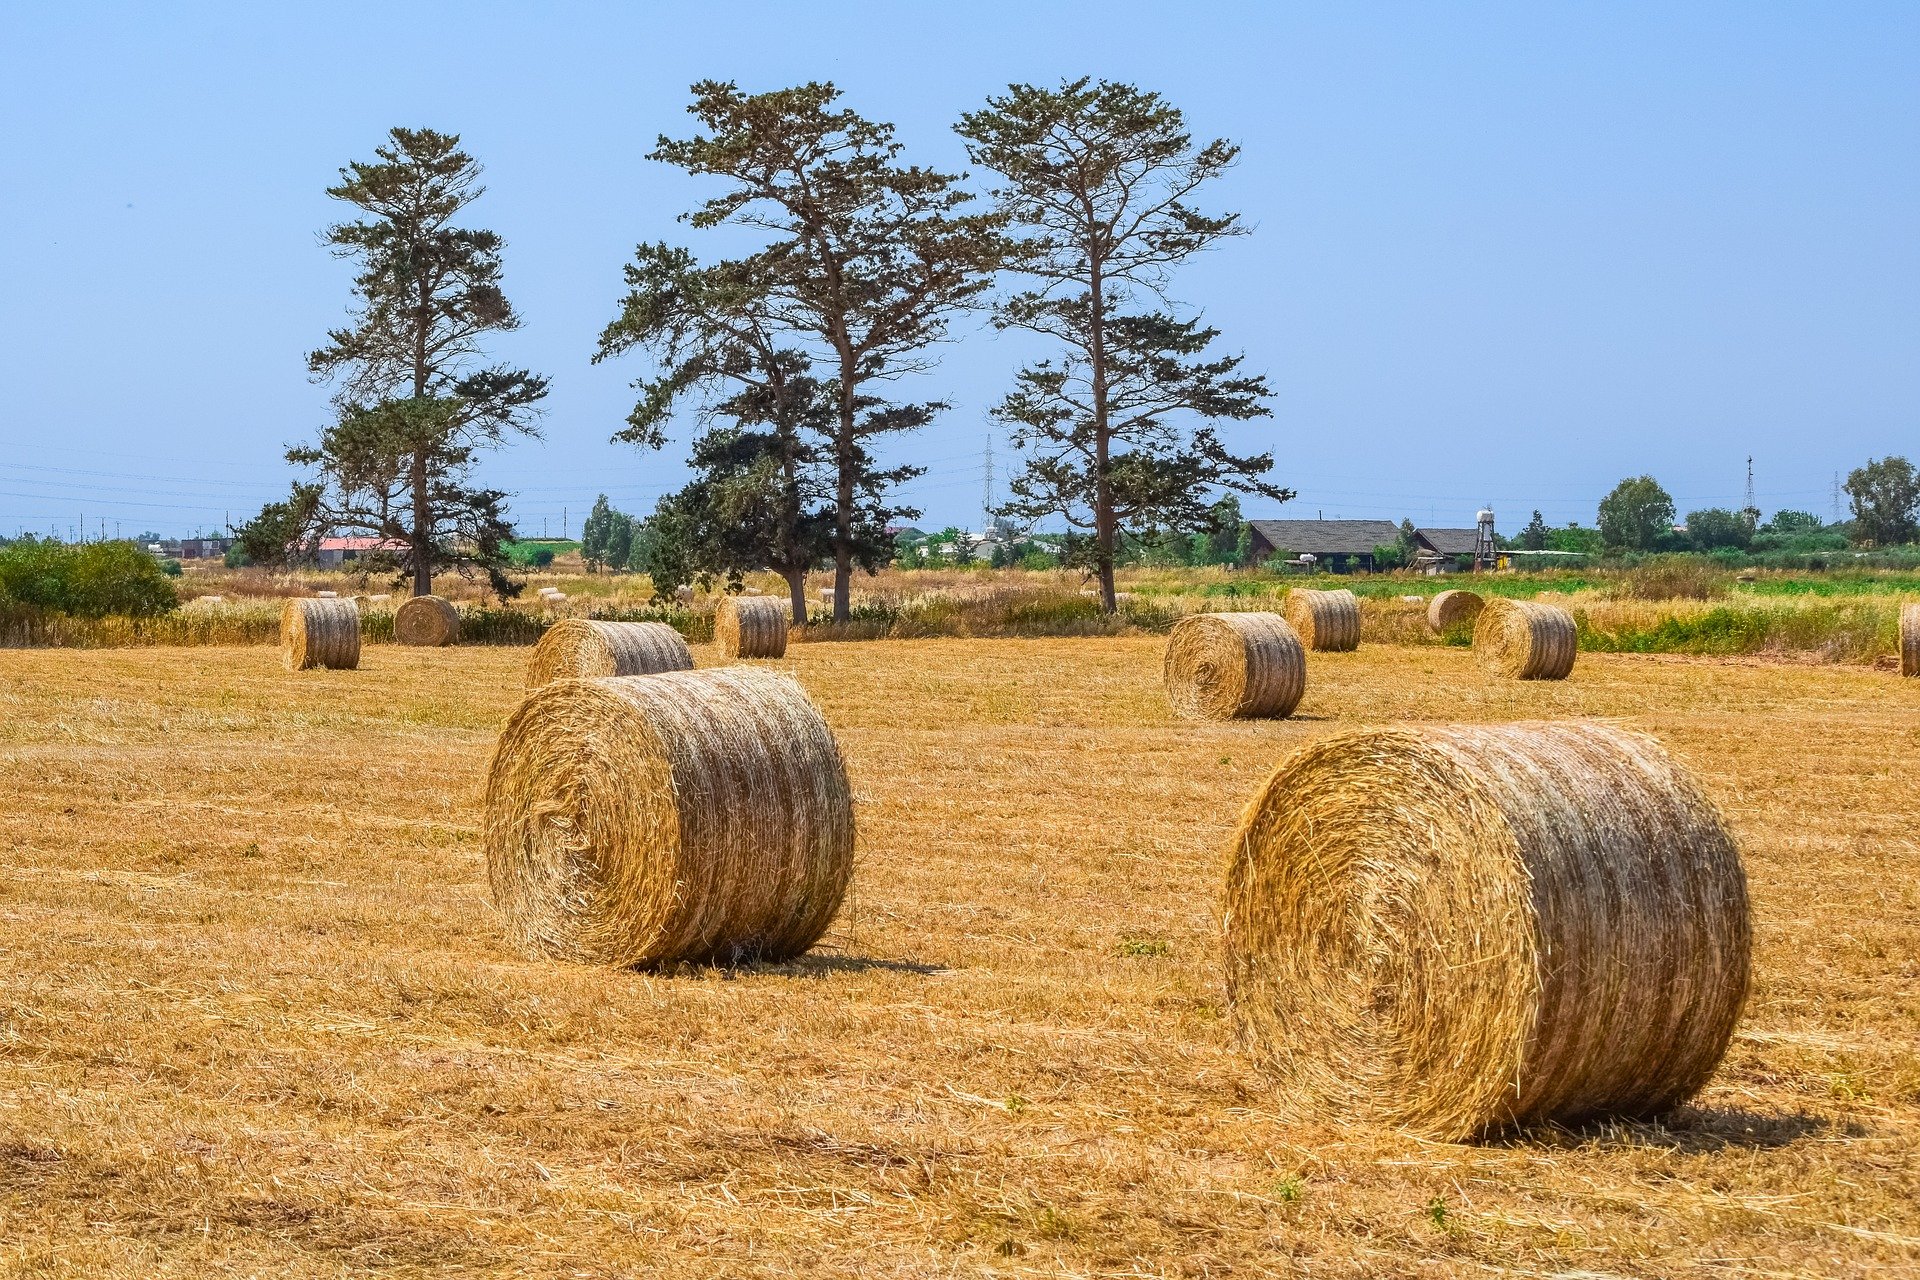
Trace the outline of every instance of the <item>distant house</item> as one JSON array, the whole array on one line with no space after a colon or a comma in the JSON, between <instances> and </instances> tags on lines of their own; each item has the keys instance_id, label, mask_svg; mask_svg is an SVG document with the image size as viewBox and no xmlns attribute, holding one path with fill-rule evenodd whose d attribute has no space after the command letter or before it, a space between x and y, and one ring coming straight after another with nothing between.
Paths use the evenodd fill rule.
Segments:
<instances>
[{"instance_id":1,"label":"distant house","mask_svg":"<svg viewBox=\"0 0 1920 1280\"><path fill-rule=\"evenodd\" d=\"M234 540L230 538L194 538L175 540L170 539L145 544L145 549L151 554L161 558L181 560L220 558L224 556Z\"/></svg>"},{"instance_id":2,"label":"distant house","mask_svg":"<svg viewBox=\"0 0 1920 1280\"><path fill-rule=\"evenodd\" d=\"M327 537L321 539L315 552L316 562L323 567L337 567L371 553L403 553L409 548L405 541L367 536L347 537Z\"/></svg>"},{"instance_id":3,"label":"distant house","mask_svg":"<svg viewBox=\"0 0 1920 1280\"><path fill-rule=\"evenodd\" d=\"M1375 547L1396 545L1400 535L1399 525L1387 520L1255 520L1249 522L1249 561L1256 563L1278 556L1288 560L1311 554L1316 567L1335 573L1375 570Z\"/></svg>"},{"instance_id":4,"label":"distant house","mask_svg":"<svg viewBox=\"0 0 1920 1280\"><path fill-rule=\"evenodd\" d=\"M1415 533L1415 567L1425 568L1430 572L1447 572L1455 569L1472 567L1472 559L1478 551L1478 530L1474 528L1416 528Z\"/></svg>"}]
</instances>

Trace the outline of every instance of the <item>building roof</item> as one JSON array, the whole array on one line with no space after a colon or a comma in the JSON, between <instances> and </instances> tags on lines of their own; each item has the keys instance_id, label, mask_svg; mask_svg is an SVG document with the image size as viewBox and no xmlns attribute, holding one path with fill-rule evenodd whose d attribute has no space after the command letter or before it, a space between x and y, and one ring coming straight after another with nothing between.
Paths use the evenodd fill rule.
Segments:
<instances>
[{"instance_id":1,"label":"building roof","mask_svg":"<svg viewBox=\"0 0 1920 1280\"><path fill-rule=\"evenodd\" d=\"M1434 551L1444 555L1472 555L1478 550L1478 530L1474 528L1418 528L1415 534Z\"/></svg>"},{"instance_id":2,"label":"building roof","mask_svg":"<svg viewBox=\"0 0 1920 1280\"><path fill-rule=\"evenodd\" d=\"M1370 555L1377 547L1397 544L1400 531L1395 522L1384 520L1256 520L1249 522L1253 532L1276 550L1294 554L1333 555Z\"/></svg>"}]
</instances>

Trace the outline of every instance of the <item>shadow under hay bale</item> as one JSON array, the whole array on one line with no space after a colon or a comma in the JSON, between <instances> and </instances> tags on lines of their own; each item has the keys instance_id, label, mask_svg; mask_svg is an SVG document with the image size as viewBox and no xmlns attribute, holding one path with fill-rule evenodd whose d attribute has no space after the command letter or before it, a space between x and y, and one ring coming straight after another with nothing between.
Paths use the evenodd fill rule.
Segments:
<instances>
[{"instance_id":1,"label":"shadow under hay bale","mask_svg":"<svg viewBox=\"0 0 1920 1280\"><path fill-rule=\"evenodd\" d=\"M547 630L536 645L527 665L526 688L539 688L557 679L647 675L694 668L694 659L683 637L670 625L654 622L615 622L565 618Z\"/></svg>"},{"instance_id":2,"label":"shadow under hay bale","mask_svg":"<svg viewBox=\"0 0 1920 1280\"><path fill-rule=\"evenodd\" d=\"M1920 677L1920 603L1909 603L1902 606L1899 621L1900 643L1900 669L1903 677Z\"/></svg>"},{"instance_id":3,"label":"shadow under hay bale","mask_svg":"<svg viewBox=\"0 0 1920 1280\"><path fill-rule=\"evenodd\" d=\"M1569 676L1578 653L1578 627L1572 614L1560 606L1496 597L1486 603L1474 628L1473 648L1480 665L1493 674L1525 680L1559 680Z\"/></svg>"},{"instance_id":4,"label":"shadow under hay bale","mask_svg":"<svg viewBox=\"0 0 1920 1280\"><path fill-rule=\"evenodd\" d=\"M460 617L454 605L442 597L429 595L412 597L401 604L394 614L394 633L396 642L403 645L432 647L458 644L460 640Z\"/></svg>"},{"instance_id":5,"label":"shadow under hay bale","mask_svg":"<svg viewBox=\"0 0 1920 1280\"><path fill-rule=\"evenodd\" d=\"M1284 718L1290 716L1302 697L1306 683L1305 649L1294 630L1279 614L1254 612L1192 615L1176 623L1168 639L1163 675L1173 711L1182 717L1214 719L1253 718Z\"/></svg>"},{"instance_id":6,"label":"shadow under hay bale","mask_svg":"<svg viewBox=\"0 0 1920 1280\"><path fill-rule=\"evenodd\" d=\"M358 665L361 643L359 610L351 599L289 598L281 608L280 640L284 665L294 671L318 668L337 669L355 669Z\"/></svg>"},{"instance_id":7,"label":"shadow under hay bale","mask_svg":"<svg viewBox=\"0 0 1920 1280\"><path fill-rule=\"evenodd\" d=\"M1435 594L1428 607L1427 618L1429 629L1438 635L1452 627L1469 623L1475 620L1485 607L1485 600L1479 593L1464 589L1448 589Z\"/></svg>"},{"instance_id":8,"label":"shadow under hay bale","mask_svg":"<svg viewBox=\"0 0 1920 1280\"><path fill-rule=\"evenodd\" d=\"M715 617L715 640L727 656L735 658L778 658L784 656L788 638L788 605L775 598L730 596L722 600Z\"/></svg>"},{"instance_id":9,"label":"shadow under hay bale","mask_svg":"<svg viewBox=\"0 0 1920 1280\"><path fill-rule=\"evenodd\" d=\"M838 909L851 874L854 830L850 791L840 754L828 726L794 679L745 667L557 682L530 694L504 728L489 769L482 826L491 886L514 944L529 954L619 966L654 966L675 961L785 960L805 951L822 935Z\"/></svg>"},{"instance_id":10,"label":"shadow under hay bale","mask_svg":"<svg viewBox=\"0 0 1920 1280\"><path fill-rule=\"evenodd\" d=\"M1661 1114L1699 1091L1725 1052L1749 985L1750 926L1744 869L1723 820L1689 775L1652 738L1593 722L1358 730L1323 739L1286 759L1246 811L1231 843L1223 909L1228 991L1243 1042L1279 1082L1284 1110L1300 1117L1357 1117L1448 1141L1534 1124Z\"/></svg>"},{"instance_id":11,"label":"shadow under hay bale","mask_svg":"<svg viewBox=\"0 0 1920 1280\"><path fill-rule=\"evenodd\" d=\"M1360 642L1361 620L1359 601L1347 588L1326 591L1294 587L1288 592L1283 605L1284 616L1308 650L1324 652L1341 652L1357 650Z\"/></svg>"}]
</instances>

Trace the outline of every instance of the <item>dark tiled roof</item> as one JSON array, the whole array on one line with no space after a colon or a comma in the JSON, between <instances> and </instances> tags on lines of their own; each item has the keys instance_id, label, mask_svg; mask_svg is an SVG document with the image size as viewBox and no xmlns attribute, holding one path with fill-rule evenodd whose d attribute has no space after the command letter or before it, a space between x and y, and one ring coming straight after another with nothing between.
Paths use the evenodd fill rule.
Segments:
<instances>
[{"instance_id":1,"label":"dark tiled roof","mask_svg":"<svg viewBox=\"0 0 1920 1280\"><path fill-rule=\"evenodd\" d=\"M1249 522L1253 531L1275 549L1295 555L1306 553L1321 556L1333 554L1356 555L1371 554L1376 547L1397 544L1400 528L1391 520L1257 520Z\"/></svg>"},{"instance_id":2,"label":"dark tiled roof","mask_svg":"<svg viewBox=\"0 0 1920 1280\"><path fill-rule=\"evenodd\" d=\"M1478 549L1478 531L1474 528L1420 528L1415 531L1435 552L1446 555L1471 555Z\"/></svg>"}]
</instances>

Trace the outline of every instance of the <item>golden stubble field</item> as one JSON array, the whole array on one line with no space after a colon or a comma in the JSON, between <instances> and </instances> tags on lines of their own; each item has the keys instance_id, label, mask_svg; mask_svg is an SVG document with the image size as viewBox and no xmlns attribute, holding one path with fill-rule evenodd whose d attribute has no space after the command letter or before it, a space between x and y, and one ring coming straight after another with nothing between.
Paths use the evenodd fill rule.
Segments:
<instances>
[{"instance_id":1,"label":"golden stubble field","mask_svg":"<svg viewBox=\"0 0 1920 1280\"><path fill-rule=\"evenodd\" d=\"M485 886L475 810L493 734L518 697L525 649L367 650L362 671L284 673L272 648L0 652L0 1275L69 1276L590 1276L1859 1275L1920 1272L1920 687L1869 670L1585 656L1566 685L1489 684L1464 650L1383 648L1313 657L1300 719L1206 726L1171 720L1159 684L1160 640L940 641L795 646L788 661L838 732L858 799L859 856L851 898L823 948L787 967L648 975L529 963L506 949ZM1701 774L1744 846L1756 913L1756 988L1730 1056L1701 1100L1665 1125L1616 1125L1459 1147L1344 1126L1282 1124L1228 1031L1212 934L1218 850L1240 807L1287 748L1346 723L1611 716L1658 734Z\"/></svg>"}]
</instances>

